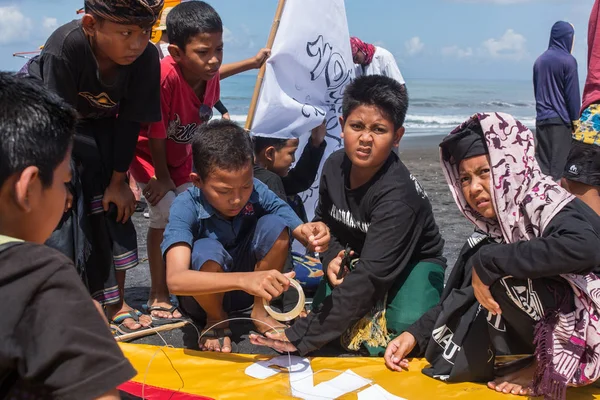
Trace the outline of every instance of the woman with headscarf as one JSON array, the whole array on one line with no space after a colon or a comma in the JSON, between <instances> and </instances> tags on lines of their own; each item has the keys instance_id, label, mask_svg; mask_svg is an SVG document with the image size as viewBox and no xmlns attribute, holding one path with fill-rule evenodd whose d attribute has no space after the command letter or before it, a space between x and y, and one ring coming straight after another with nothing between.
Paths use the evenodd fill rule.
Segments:
<instances>
[{"instance_id":1,"label":"woman with headscarf","mask_svg":"<svg viewBox=\"0 0 600 400\"><path fill-rule=\"evenodd\" d=\"M364 42L356 37L350 37L353 60L356 65L355 74L356 77L367 75L383 75L396 80L401 84L405 84L405 81L400 71L393 55L386 49L370 44Z\"/></svg>"},{"instance_id":2,"label":"woman with headscarf","mask_svg":"<svg viewBox=\"0 0 600 400\"><path fill-rule=\"evenodd\" d=\"M477 233L467 241L450 276L440 303L389 345L385 355L386 365L395 370L408 367L407 355L424 355L432 366L422 371L427 375L450 382L488 382L489 387L499 392L523 395L543 395L547 398L564 399L567 386L580 386L592 383L600 376L600 280L597 275L600 271L600 217L581 201L568 193L547 176L542 174L535 158L533 134L523 125L505 113L478 114L451 133L441 144L442 166L451 191L460 210L476 227ZM495 355L534 354L514 363L495 365Z\"/></svg>"}]
</instances>

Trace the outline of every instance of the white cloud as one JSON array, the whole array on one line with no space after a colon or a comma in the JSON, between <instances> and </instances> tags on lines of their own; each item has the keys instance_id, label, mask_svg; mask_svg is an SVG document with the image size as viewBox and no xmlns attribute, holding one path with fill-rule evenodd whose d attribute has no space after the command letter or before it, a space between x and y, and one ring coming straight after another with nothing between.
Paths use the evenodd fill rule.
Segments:
<instances>
[{"instance_id":1,"label":"white cloud","mask_svg":"<svg viewBox=\"0 0 600 400\"><path fill-rule=\"evenodd\" d=\"M442 55L449 57L462 58L467 58L473 56L474 53L472 47L462 48L458 46L454 45L453 46L449 46L442 48L441 53L442 51Z\"/></svg>"},{"instance_id":2,"label":"white cloud","mask_svg":"<svg viewBox=\"0 0 600 400\"><path fill-rule=\"evenodd\" d=\"M0 44L5 44L21 42L27 40L31 32L32 26L32 21L21 12L17 6L6 6L4 7L0 7Z\"/></svg>"},{"instance_id":3,"label":"white cloud","mask_svg":"<svg viewBox=\"0 0 600 400\"><path fill-rule=\"evenodd\" d=\"M223 42L228 44L231 43L235 42L235 38L232 32L228 28L224 26L223 29Z\"/></svg>"},{"instance_id":4,"label":"white cloud","mask_svg":"<svg viewBox=\"0 0 600 400\"><path fill-rule=\"evenodd\" d=\"M508 29L500 39L491 38L483 42L483 49L485 53L493 58L501 58L517 60L523 59L527 55L526 44L526 38L512 29Z\"/></svg>"},{"instance_id":5,"label":"white cloud","mask_svg":"<svg viewBox=\"0 0 600 400\"><path fill-rule=\"evenodd\" d=\"M58 28L58 22L57 18L49 17L44 17L42 22L42 26L49 34Z\"/></svg>"},{"instance_id":6,"label":"white cloud","mask_svg":"<svg viewBox=\"0 0 600 400\"><path fill-rule=\"evenodd\" d=\"M405 42L405 46L406 50L409 55L415 55L419 53L423 50L424 46L424 44L418 36L414 37L412 37L412 38Z\"/></svg>"}]
</instances>

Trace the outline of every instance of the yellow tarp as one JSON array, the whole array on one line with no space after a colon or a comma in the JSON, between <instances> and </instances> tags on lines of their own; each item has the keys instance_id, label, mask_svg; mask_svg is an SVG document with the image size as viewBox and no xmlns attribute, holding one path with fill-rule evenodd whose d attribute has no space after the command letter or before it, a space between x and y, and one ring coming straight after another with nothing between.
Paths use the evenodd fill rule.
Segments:
<instances>
[{"instance_id":1,"label":"yellow tarp","mask_svg":"<svg viewBox=\"0 0 600 400\"><path fill-rule=\"evenodd\" d=\"M142 383L179 392L204 396L215 399L284 399L291 398L289 375L281 373L262 381L245 375L245 369L257 361L267 359L262 356L243 355L239 354L227 355L144 345L121 344L121 348L138 372L133 382ZM398 373L387 370L381 358L356 358L312 358L311 363L314 374L314 384L329 380L348 369L378 384L391 393L409 400L420 399L504 399L518 397L498 394L479 384L447 384L425 376L419 371L428 364L423 360L415 360L411 362L409 371ZM580 400L600 399L600 388L588 387L571 389L567 393L569 400ZM342 399L357 399L356 392L344 396ZM324 371L320 370L334 370L340 372Z\"/></svg>"}]
</instances>

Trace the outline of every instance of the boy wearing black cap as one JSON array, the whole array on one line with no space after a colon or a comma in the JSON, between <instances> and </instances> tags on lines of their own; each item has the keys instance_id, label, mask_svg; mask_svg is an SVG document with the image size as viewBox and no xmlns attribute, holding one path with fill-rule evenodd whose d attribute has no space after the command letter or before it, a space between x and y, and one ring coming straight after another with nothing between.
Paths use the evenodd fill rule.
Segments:
<instances>
[{"instance_id":1,"label":"boy wearing black cap","mask_svg":"<svg viewBox=\"0 0 600 400\"><path fill-rule=\"evenodd\" d=\"M160 70L157 50L149 41L151 30L163 6L163 0L86 0L84 17L61 26L50 36L40 55L29 64L28 73L44 81L47 86L76 108L80 117L72 156L74 176L71 182L72 208L64 217L48 243L71 257L86 280L93 298L105 306L109 318L118 330L128 332L150 325L151 319L128 306L123 299L125 271L138 264L136 232L130 218L135 208L135 198L126 181L126 174L132 159L141 125L160 120Z\"/></svg>"}]
</instances>

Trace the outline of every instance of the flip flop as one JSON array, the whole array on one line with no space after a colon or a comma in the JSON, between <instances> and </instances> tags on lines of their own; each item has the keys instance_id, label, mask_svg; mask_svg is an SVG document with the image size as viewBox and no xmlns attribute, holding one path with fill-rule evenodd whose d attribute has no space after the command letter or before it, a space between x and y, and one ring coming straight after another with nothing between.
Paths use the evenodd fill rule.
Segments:
<instances>
[{"instance_id":1,"label":"flip flop","mask_svg":"<svg viewBox=\"0 0 600 400\"><path fill-rule=\"evenodd\" d=\"M201 333L201 338L212 339L218 339L220 348L222 349L224 344L224 338L229 337L231 342L230 347L232 354L233 352L233 343L231 340L232 335L232 331L228 328L213 328L207 331ZM211 351L209 350L200 350L203 351ZM197 344L200 346L200 343ZM215 352L214 350L211 352Z\"/></svg>"},{"instance_id":2,"label":"flip flop","mask_svg":"<svg viewBox=\"0 0 600 400\"><path fill-rule=\"evenodd\" d=\"M141 330L151 329L151 326L138 328L139 329L131 329L122 324L124 320L130 318L139 324L139 317L143 315L139 310L131 309L133 310L125 311L121 312L115 315L110 322L110 327L113 332L120 335L136 332L143 331Z\"/></svg>"},{"instance_id":3,"label":"flip flop","mask_svg":"<svg viewBox=\"0 0 600 400\"><path fill-rule=\"evenodd\" d=\"M169 308L160 306L148 306L147 304L142 308L151 316L153 325L158 326L166 325L184 321L192 321L188 318L183 317L175 318L176 317L170 318L164 318L156 317L151 314L152 311L159 311L168 312L172 314L179 308L173 305Z\"/></svg>"}]
</instances>

